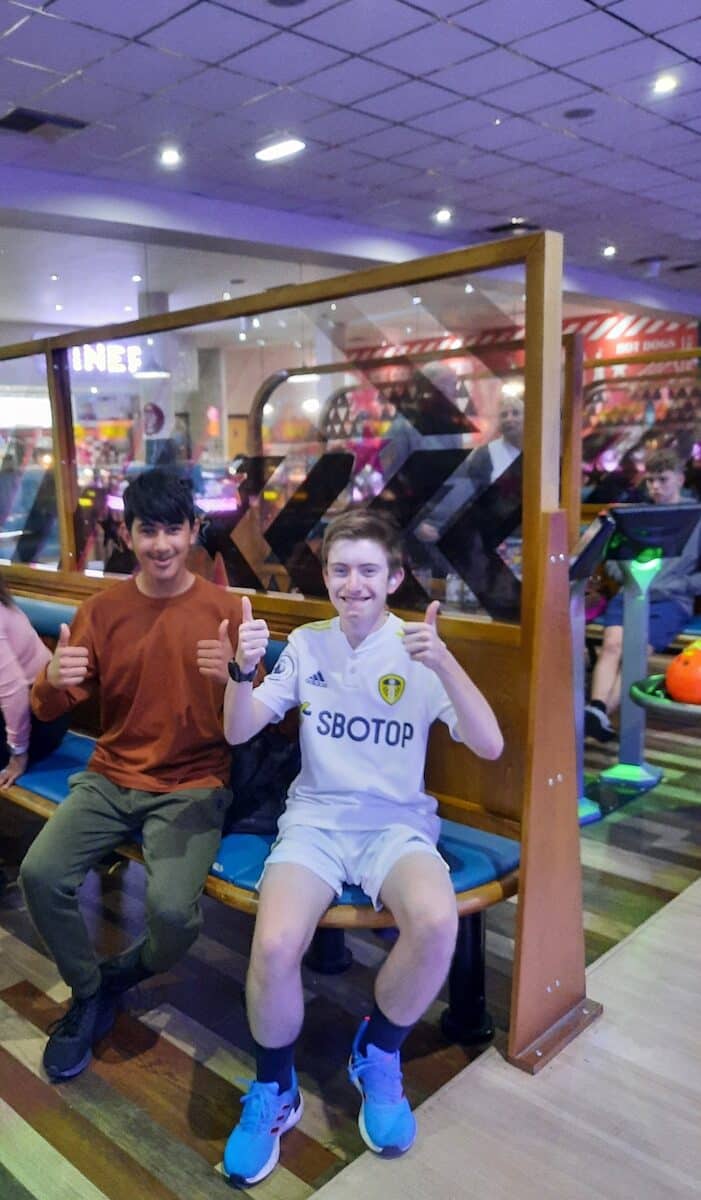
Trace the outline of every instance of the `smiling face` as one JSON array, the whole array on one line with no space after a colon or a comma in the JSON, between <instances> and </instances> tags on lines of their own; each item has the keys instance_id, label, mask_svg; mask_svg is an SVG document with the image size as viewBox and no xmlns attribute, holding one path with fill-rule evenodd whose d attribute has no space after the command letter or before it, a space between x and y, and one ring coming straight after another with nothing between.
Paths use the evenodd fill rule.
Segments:
<instances>
[{"instance_id":1,"label":"smiling face","mask_svg":"<svg viewBox=\"0 0 701 1200\"><path fill-rule=\"evenodd\" d=\"M186 566L187 556L197 534L197 523L193 526L187 521L168 524L135 517L130 531L125 535L125 539L134 553L140 568L136 584L144 594L163 597L177 595L188 588L193 578Z\"/></svg>"},{"instance_id":2,"label":"smiling face","mask_svg":"<svg viewBox=\"0 0 701 1200\"><path fill-rule=\"evenodd\" d=\"M331 602L339 615L341 628L353 648L382 625L385 619L387 596L395 592L405 575L401 567L390 570L387 554L383 546L372 539L341 538L331 542L324 574L324 579Z\"/></svg>"}]
</instances>

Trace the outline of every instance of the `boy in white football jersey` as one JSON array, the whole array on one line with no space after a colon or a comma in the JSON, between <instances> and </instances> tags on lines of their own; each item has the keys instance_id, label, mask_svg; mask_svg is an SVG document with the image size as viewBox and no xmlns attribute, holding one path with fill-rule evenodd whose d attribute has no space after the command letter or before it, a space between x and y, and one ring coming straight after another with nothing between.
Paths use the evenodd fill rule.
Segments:
<instances>
[{"instance_id":1,"label":"boy in white football jersey","mask_svg":"<svg viewBox=\"0 0 701 1200\"><path fill-rule=\"evenodd\" d=\"M278 1162L280 1135L299 1121L303 1106L292 1059L304 1016L300 965L322 915L347 882L361 885L376 907L388 906L400 933L375 981L375 1007L358 1031L351 1052L348 1075L363 1097L358 1126L369 1148L387 1157L404 1153L415 1140L416 1122L403 1091L399 1051L404 1039L443 985L453 953L457 926L456 904L448 870L436 848L439 826L436 801L422 789L428 729L437 717L449 726L452 736L483 758L498 758L504 743L493 711L437 634L438 602L429 604L423 621L405 623L387 611L386 601L403 580L400 534L378 514L356 509L330 523L322 547L323 576L337 617L295 629L272 674L253 693L252 678L270 637L264 619L254 619L246 597L225 700L225 735L237 745L296 705L299 709L302 770L292 785L278 833L259 884L260 897L247 981L247 1013L256 1048L257 1077L243 1099L244 1111L227 1143L223 1165L232 1181L246 1186L264 1178Z\"/></svg>"}]
</instances>

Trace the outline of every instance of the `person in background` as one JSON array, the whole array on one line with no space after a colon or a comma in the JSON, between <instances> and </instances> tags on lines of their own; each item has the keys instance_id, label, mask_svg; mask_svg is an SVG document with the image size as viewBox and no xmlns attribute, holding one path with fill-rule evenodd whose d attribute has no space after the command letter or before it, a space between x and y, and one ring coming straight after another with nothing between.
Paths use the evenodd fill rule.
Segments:
<instances>
[{"instance_id":1,"label":"person in background","mask_svg":"<svg viewBox=\"0 0 701 1200\"><path fill-rule=\"evenodd\" d=\"M321 553L324 580L337 617L296 628L273 671L253 693L252 680L269 638L265 620L253 618L248 597L226 694L224 720L227 737L234 745L248 741L262 727L294 707L300 711L301 771L291 786L275 842L259 882L260 897L247 981L247 1013L256 1048L256 1078L244 1098L244 1113L226 1145L223 1168L234 1184L246 1186L265 1178L278 1162L280 1135L300 1121L303 1104L294 1067L295 1044L304 1018L301 961L322 915L347 882L360 884L376 907L389 906L400 934L376 978L374 1010L359 1026L351 1051L348 1076L361 1094L360 1133L371 1150L387 1157L404 1153L414 1141L417 1125L402 1087L400 1046L444 982L454 949L458 914L449 873L436 847L439 828L436 800L424 792L423 778L428 730L436 718L448 724L453 738L487 760L499 757L504 742L491 707L440 638L437 626L438 602L430 602L423 620L405 623L387 610L386 601L404 579L399 531L380 514L359 510L342 514L327 527Z\"/></svg>"},{"instance_id":2,"label":"person in background","mask_svg":"<svg viewBox=\"0 0 701 1200\"><path fill-rule=\"evenodd\" d=\"M665 560L650 587L648 650L662 652L683 629L692 615L695 596L701 593L701 521L699 521L679 556ZM623 633L623 594L620 590L609 602L599 619L604 627L604 635L592 676L590 701L585 708L585 735L605 742L617 737L610 718L620 704ZM660 450L651 455L647 463L647 487L651 501L656 504L676 504L685 502L682 493L684 478L683 465L672 450ZM607 563L607 571L616 578L622 578L618 563Z\"/></svg>"},{"instance_id":3,"label":"person in background","mask_svg":"<svg viewBox=\"0 0 701 1200\"><path fill-rule=\"evenodd\" d=\"M645 487L646 473L645 451L639 446L628 451L622 457L619 468L606 474L595 485L586 497L586 503L643 503L648 501L649 495Z\"/></svg>"},{"instance_id":4,"label":"person in background","mask_svg":"<svg viewBox=\"0 0 701 1200\"><path fill-rule=\"evenodd\" d=\"M416 527L415 533L419 540L428 543L437 543L446 528L473 498L482 492L503 473L522 452L523 444L524 406L523 399L503 396L499 405L497 436L484 445L473 450L444 484L438 500Z\"/></svg>"},{"instance_id":5,"label":"person in background","mask_svg":"<svg viewBox=\"0 0 701 1200\"><path fill-rule=\"evenodd\" d=\"M86 770L70 777L71 791L33 843L21 867L20 878L30 915L73 995L68 1011L52 1028L42 1059L51 1081L73 1078L89 1064L93 1045L111 1030L119 996L138 982L172 967L196 939L201 921L199 898L218 847L231 793L228 786L231 756L221 724L228 661L235 648L241 608L239 598L190 572L186 562L198 529L190 485L169 470L155 469L139 475L124 494L125 535L138 563L138 574L88 598L79 609L71 629L62 624L56 650L34 684L31 705L41 718L57 718L99 691L101 733ZM140 833L147 874L146 934L121 955L99 964L79 906L78 893L89 870L118 845Z\"/></svg>"},{"instance_id":6,"label":"person in background","mask_svg":"<svg viewBox=\"0 0 701 1200\"><path fill-rule=\"evenodd\" d=\"M16 782L32 762L45 758L57 748L67 728L67 718L63 717L47 722L38 720L30 710L30 691L35 679L51 658L51 652L36 633L26 615L14 604L6 584L0 574L0 787L9 787Z\"/></svg>"}]
</instances>

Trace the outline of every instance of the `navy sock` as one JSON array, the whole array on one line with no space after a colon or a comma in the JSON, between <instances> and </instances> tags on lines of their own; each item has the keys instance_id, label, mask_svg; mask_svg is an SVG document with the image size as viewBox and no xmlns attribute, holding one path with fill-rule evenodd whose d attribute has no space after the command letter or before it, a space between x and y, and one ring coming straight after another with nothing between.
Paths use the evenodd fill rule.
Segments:
<instances>
[{"instance_id":1,"label":"navy sock","mask_svg":"<svg viewBox=\"0 0 701 1200\"><path fill-rule=\"evenodd\" d=\"M590 707L596 708L601 711L605 714L607 714L607 710L606 705L603 701L595 699L591 699L589 703L590 703Z\"/></svg>"},{"instance_id":2,"label":"navy sock","mask_svg":"<svg viewBox=\"0 0 701 1200\"><path fill-rule=\"evenodd\" d=\"M411 1030L412 1026L403 1027L392 1023L375 1003L375 1005L360 1040L359 1047L361 1053L366 1054L369 1043L388 1053L393 1053L399 1050Z\"/></svg>"},{"instance_id":3,"label":"navy sock","mask_svg":"<svg viewBox=\"0 0 701 1200\"><path fill-rule=\"evenodd\" d=\"M295 1041L287 1046L276 1048L263 1047L254 1041L256 1060L256 1074L258 1082L266 1083L273 1082L278 1084L280 1094L290 1089L292 1085L292 1070L294 1061Z\"/></svg>"}]
</instances>

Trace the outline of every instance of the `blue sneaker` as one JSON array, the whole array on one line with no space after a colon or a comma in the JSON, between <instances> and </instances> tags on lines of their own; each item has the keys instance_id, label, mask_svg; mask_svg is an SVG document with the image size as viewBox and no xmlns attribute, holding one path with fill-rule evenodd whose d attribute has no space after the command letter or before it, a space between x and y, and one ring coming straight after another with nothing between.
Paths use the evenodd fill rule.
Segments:
<instances>
[{"instance_id":1,"label":"blue sneaker","mask_svg":"<svg viewBox=\"0 0 701 1200\"><path fill-rule=\"evenodd\" d=\"M349 1077L363 1098L358 1120L361 1135L368 1148L385 1157L398 1157L410 1148L416 1138L416 1121L403 1090L399 1052L388 1053L371 1044L366 1045L366 1054L360 1053L359 1044L365 1030L367 1019L361 1024L354 1041L348 1068Z\"/></svg>"},{"instance_id":2,"label":"blue sneaker","mask_svg":"<svg viewBox=\"0 0 701 1200\"><path fill-rule=\"evenodd\" d=\"M224 1171L231 1182L239 1186L255 1184L267 1176L275 1167L279 1159L281 1135L296 1125L303 1114L303 1099L298 1087L297 1077L293 1069L291 1088L279 1094L279 1084L253 1081L248 1091L241 1099L243 1110L242 1116L229 1137L225 1148L223 1163Z\"/></svg>"}]
</instances>

